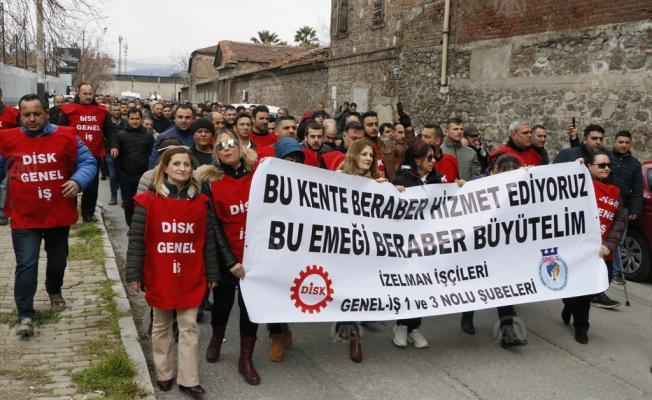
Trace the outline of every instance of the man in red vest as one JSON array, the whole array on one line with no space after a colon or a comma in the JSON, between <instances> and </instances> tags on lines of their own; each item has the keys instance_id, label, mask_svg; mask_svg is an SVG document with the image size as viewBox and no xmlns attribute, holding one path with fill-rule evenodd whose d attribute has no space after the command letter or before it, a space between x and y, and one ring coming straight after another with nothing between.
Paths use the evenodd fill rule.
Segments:
<instances>
[{"instance_id":1,"label":"man in red vest","mask_svg":"<svg viewBox=\"0 0 652 400\"><path fill-rule=\"evenodd\" d=\"M0 153L7 162L9 176L6 212L11 219L12 239L16 260L14 295L19 323L16 333L25 338L33 335L33 323L35 316L33 300L37 287L38 265L41 240L45 242L47 257L46 288L53 311L62 311L66 305L61 293L68 252L68 237L70 226L77 221L76 197L78 193L89 185L97 173L97 163L86 146L78 137L75 128L52 125L48 123L47 105L35 94L27 94L19 100L21 127L4 131L0 136Z\"/></svg>"},{"instance_id":2,"label":"man in red vest","mask_svg":"<svg viewBox=\"0 0 652 400\"><path fill-rule=\"evenodd\" d=\"M252 113L253 121L253 126L252 133L250 136L250 140L254 142L256 146L261 147L271 145L278 140L278 136L268 129L269 113L269 108L263 105L260 105L255 107Z\"/></svg>"},{"instance_id":3,"label":"man in red vest","mask_svg":"<svg viewBox=\"0 0 652 400\"><path fill-rule=\"evenodd\" d=\"M78 87L77 98L75 103L66 105L61 109L66 118L66 124L73 127L77 130L79 137L88 148L96 159L99 167L102 158L106 155L105 147L110 141L114 127L108 112L106 108L96 103L94 98L95 92L93 85L89 83L83 82ZM82 217L84 222L91 222L96 220L94 216L98 195L99 173L82 195L81 206Z\"/></svg>"},{"instance_id":4,"label":"man in red vest","mask_svg":"<svg viewBox=\"0 0 652 400\"><path fill-rule=\"evenodd\" d=\"M507 153L515 157L519 162L521 166L538 166L542 164L542 156L532 146L532 125L528 122L524 122L516 121L509 125L509 137L508 142L495 151L490 154L488 160L491 161L500 154Z\"/></svg>"},{"instance_id":5,"label":"man in red vest","mask_svg":"<svg viewBox=\"0 0 652 400\"><path fill-rule=\"evenodd\" d=\"M436 124L426 124L421 132L421 140L433 146L434 148L433 165L437 171L442 175L442 183L452 183L458 180L458 162L456 157L452 155L444 153L441 149L441 145L444 139L444 133L440 126Z\"/></svg>"},{"instance_id":6,"label":"man in red vest","mask_svg":"<svg viewBox=\"0 0 652 400\"><path fill-rule=\"evenodd\" d=\"M2 90L0 87L0 130L18 127L19 112L16 108L5 106L2 102ZM4 160L0 159L0 225L8 225L8 220L5 216L3 211L6 192L6 178L4 166Z\"/></svg>"}]
</instances>

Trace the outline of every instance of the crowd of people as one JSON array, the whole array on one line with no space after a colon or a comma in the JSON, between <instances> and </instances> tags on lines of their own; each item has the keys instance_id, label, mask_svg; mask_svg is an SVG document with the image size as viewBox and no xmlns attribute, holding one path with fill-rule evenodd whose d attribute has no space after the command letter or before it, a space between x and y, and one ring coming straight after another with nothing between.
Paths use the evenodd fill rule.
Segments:
<instances>
[{"instance_id":1,"label":"crowd of people","mask_svg":"<svg viewBox=\"0 0 652 400\"><path fill-rule=\"evenodd\" d=\"M407 187L467 181L520 168L550 163L546 148L547 128L527 121L515 121L508 127L505 143L492 150L478 130L458 118L424 124L417 132L408 114L399 103L397 121L380 121L378 114L370 109L360 114L355 103L346 103L331 116L322 105L296 119L286 107L273 114L267 106L236 107L218 102L194 105L161 101L120 101L96 96L92 83L81 83L73 103L57 95L52 108L36 95L24 95L15 110L0 103L0 150L8 171L2 185L8 197L0 225L11 221L12 240L16 256L15 298L18 318L17 333L27 339L34 333L36 279L40 243L44 240L47 257L46 289L54 311L67 307L61 292L68 250L68 231L77 220L77 194L81 193L81 216L84 222L94 222L99 179L109 179L112 207L121 204L129 231L125 281L136 292L143 292L152 310L151 338L157 383L161 390L170 391L174 378L182 391L197 399L203 395L198 372L198 323L209 309L213 335L204 355L209 362L218 361L231 310L237 297L239 307L240 355L238 369L246 381L254 386L261 381L252 361L259 326L250 319L238 285L246 276L243 259L248 197L255 168L264 157L274 157L335 172L368 178L381 184L393 184L400 191ZM640 164L631 153L632 133L622 130L614 134L614 149L604 149L605 128L596 124L587 124L580 139L574 122L568 126L569 147L560 151L551 162L583 161L593 178L603 230L600 254L608 265L609 282L624 283L619 253L627 223L642 213L642 180ZM587 344L590 304L608 308L619 307L619 303L602 293L565 299L561 319L568 325L572 319L577 342ZM396 321L392 341L397 346L428 347L428 340L419 330L421 318ZM278 363L294 340L289 324L267 324L271 341L267 358ZM362 362L361 328L359 323L335 323L334 336L349 341L349 356L353 362ZM503 348L528 344L513 326L514 306L498 307ZM465 312L460 321L462 332L474 335L473 312ZM175 336L178 341L178 366L175 374L173 351Z\"/></svg>"}]
</instances>

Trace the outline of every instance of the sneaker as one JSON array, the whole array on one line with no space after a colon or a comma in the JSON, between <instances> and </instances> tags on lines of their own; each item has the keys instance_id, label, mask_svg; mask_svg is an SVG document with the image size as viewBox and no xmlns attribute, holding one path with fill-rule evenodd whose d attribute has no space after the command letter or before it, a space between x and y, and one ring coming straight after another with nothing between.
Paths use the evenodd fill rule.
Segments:
<instances>
[{"instance_id":1,"label":"sneaker","mask_svg":"<svg viewBox=\"0 0 652 400\"><path fill-rule=\"evenodd\" d=\"M625 279L620 275L619 275L612 278L612 282L618 285L624 285L625 283Z\"/></svg>"},{"instance_id":2,"label":"sneaker","mask_svg":"<svg viewBox=\"0 0 652 400\"><path fill-rule=\"evenodd\" d=\"M591 300L592 305L608 309L618 308L621 304L619 302L609 298L605 293L602 293Z\"/></svg>"},{"instance_id":3,"label":"sneaker","mask_svg":"<svg viewBox=\"0 0 652 400\"><path fill-rule=\"evenodd\" d=\"M34 335L34 327L33 320L30 318L24 318L20 320L19 325L15 333L23 338L27 338L30 337Z\"/></svg>"},{"instance_id":4,"label":"sneaker","mask_svg":"<svg viewBox=\"0 0 652 400\"><path fill-rule=\"evenodd\" d=\"M408 333L408 340L411 344L412 342L416 348L424 348L428 347L428 342L427 340L418 329L413 329L412 332Z\"/></svg>"},{"instance_id":5,"label":"sneaker","mask_svg":"<svg viewBox=\"0 0 652 400\"><path fill-rule=\"evenodd\" d=\"M527 345L527 340L524 338L522 336L519 329L515 329L514 325L510 324L506 324L501 327L501 344L503 348L514 347L522 346Z\"/></svg>"},{"instance_id":6,"label":"sneaker","mask_svg":"<svg viewBox=\"0 0 652 400\"><path fill-rule=\"evenodd\" d=\"M117 199L116 197L112 197L108 203L110 205L117 205L118 203Z\"/></svg>"},{"instance_id":7,"label":"sneaker","mask_svg":"<svg viewBox=\"0 0 652 400\"><path fill-rule=\"evenodd\" d=\"M393 329L394 331L393 343L397 346L400 347L406 347L407 345L408 339L408 335L407 326L403 325L395 325Z\"/></svg>"},{"instance_id":8,"label":"sneaker","mask_svg":"<svg viewBox=\"0 0 652 400\"><path fill-rule=\"evenodd\" d=\"M50 299L51 309L56 312L58 312L63 311L66 307L66 303L64 299L61 294L49 294Z\"/></svg>"}]
</instances>

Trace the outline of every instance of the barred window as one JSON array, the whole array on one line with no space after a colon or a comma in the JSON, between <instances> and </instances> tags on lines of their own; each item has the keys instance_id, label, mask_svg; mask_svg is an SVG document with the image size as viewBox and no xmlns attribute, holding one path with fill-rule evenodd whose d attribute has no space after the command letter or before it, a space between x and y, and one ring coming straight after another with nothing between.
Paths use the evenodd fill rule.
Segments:
<instances>
[{"instance_id":1,"label":"barred window","mask_svg":"<svg viewBox=\"0 0 652 400\"><path fill-rule=\"evenodd\" d=\"M373 26L382 26L384 23L385 14L384 11L384 0L374 0L373 3L373 11L372 16Z\"/></svg>"},{"instance_id":2,"label":"barred window","mask_svg":"<svg viewBox=\"0 0 652 400\"><path fill-rule=\"evenodd\" d=\"M348 29L348 0L338 0L337 5L337 33L342 34L347 33Z\"/></svg>"}]
</instances>

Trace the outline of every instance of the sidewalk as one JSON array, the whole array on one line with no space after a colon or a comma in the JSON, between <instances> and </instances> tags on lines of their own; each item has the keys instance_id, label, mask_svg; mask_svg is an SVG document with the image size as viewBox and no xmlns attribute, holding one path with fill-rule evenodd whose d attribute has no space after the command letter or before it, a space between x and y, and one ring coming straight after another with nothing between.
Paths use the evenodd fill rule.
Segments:
<instances>
[{"instance_id":1,"label":"sidewalk","mask_svg":"<svg viewBox=\"0 0 652 400\"><path fill-rule=\"evenodd\" d=\"M127 355L119 329L126 320L132 320L127 309L125 313L119 294L115 289L115 278L108 279L104 260L112 261L112 251L105 248L106 234L99 224L76 224L71 231L69 263L66 272L62 293L67 303L67 309L60 313L51 312L44 286L45 274L45 253L42 249L39 267L39 283L35 301L37 313L37 324L34 338L23 340L15 334L15 309L13 294L15 259L12 246L9 226L0 227L0 360L0 399L75 399L98 398L138 398L146 395L147 383L140 381L135 363ZM105 251L110 251L111 255L105 255ZM112 371L118 374L112 378Z\"/></svg>"}]
</instances>

